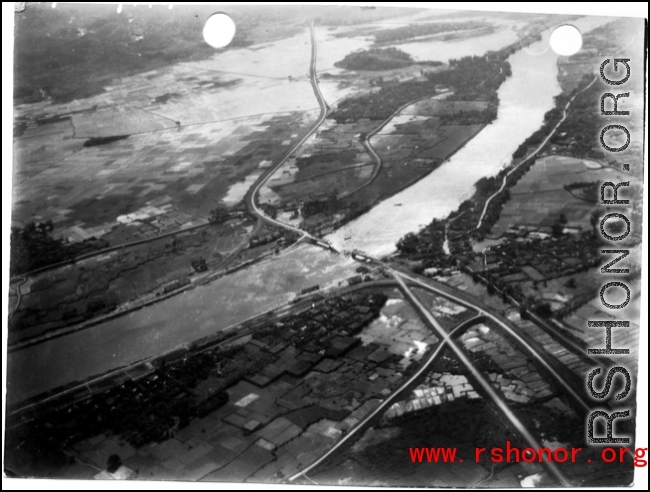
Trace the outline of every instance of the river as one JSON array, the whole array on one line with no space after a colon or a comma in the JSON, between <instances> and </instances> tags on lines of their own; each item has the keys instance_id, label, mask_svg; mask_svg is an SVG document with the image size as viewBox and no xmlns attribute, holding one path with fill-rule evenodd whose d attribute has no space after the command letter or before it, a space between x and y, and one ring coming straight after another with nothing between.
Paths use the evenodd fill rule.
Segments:
<instances>
[{"instance_id":1,"label":"river","mask_svg":"<svg viewBox=\"0 0 650 492\"><path fill-rule=\"evenodd\" d=\"M340 249L347 250L359 249L379 258L395 252L397 241L409 232L416 232L435 218L444 218L473 194L475 183L482 177L493 176L510 163L512 154L525 139L541 127L545 113L554 107L554 97L562 91L557 81L558 70L557 65L558 55L548 48L549 32L545 32L542 40L516 52L508 58L512 68L512 75L501 86L498 91L500 103L497 118L446 162L423 179L399 193L381 202L365 214L329 235L327 239ZM604 17L580 18L572 23L583 33L612 20ZM477 52L483 50L477 42Z\"/></svg>"},{"instance_id":2,"label":"river","mask_svg":"<svg viewBox=\"0 0 650 492\"><path fill-rule=\"evenodd\" d=\"M71 382L102 373L166 351L181 345L215 333L227 327L286 303L300 290L316 285L322 286L354 275L358 264L352 260L310 245L299 245L278 257L258 264L139 310L81 331L57 338L8 354L7 401L11 404Z\"/></svg>"}]
</instances>

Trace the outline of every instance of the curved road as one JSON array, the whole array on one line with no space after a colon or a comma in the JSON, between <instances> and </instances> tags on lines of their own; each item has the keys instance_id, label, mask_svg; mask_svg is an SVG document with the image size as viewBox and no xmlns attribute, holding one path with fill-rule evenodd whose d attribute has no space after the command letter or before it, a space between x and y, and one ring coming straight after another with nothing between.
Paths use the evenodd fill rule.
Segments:
<instances>
[{"instance_id":1,"label":"curved road","mask_svg":"<svg viewBox=\"0 0 650 492\"><path fill-rule=\"evenodd\" d=\"M17 283L16 288L17 301L10 315L9 314L8 323L12 319L14 315L17 311L19 307L22 297L21 290L21 286L25 284L27 282L28 278L25 276L23 276L20 282ZM21 278L19 277L21 276L17 277L15 278Z\"/></svg>"},{"instance_id":2,"label":"curved road","mask_svg":"<svg viewBox=\"0 0 650 492\"><path fill-rule=\"evenodd\" d=\"M250 212L256 216L261 220L276 226L291 230L303 236L318 240L300 228L281 222L266 215L258 206L256 202L256 197L260 189L265 185L268 180L289 158L293 154L315 133L325 120L328 114L329 108L321 92L317 82L316 62L317 58L317 43L313 23L313 21L310 25L312 47L310 73L311 84L321 109L320 115L313 127L276 165L271 167L247 194L245 199L246 205Z\"/></svg>"}]
</instances>

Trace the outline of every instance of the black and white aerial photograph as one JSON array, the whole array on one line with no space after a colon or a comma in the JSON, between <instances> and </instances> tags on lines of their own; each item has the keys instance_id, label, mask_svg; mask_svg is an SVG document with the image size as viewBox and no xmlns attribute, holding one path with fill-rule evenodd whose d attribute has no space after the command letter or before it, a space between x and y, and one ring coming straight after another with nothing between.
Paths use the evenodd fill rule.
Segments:
<instances>
[{"instance_id":1,"label":"black and white aerial photograph","mask_svg":"<svg viewBox=\"0 0 650 492\"><path fill-rule=\"evenodd\" d=\"M647 486L647 286L643 222L646 139L647 20L611 6L608 14L516 12L520 4L489 4L491 11L454 10L443 2L424 6L159 4L16 2L3 9L4 33L14 40L2 77L12 91L2 101L12 127L3 128L4 219L3 224L3 488L73 483L91 490L101 481L143 481L155 489L161 481L175 481L181 489L212 481L211 487L274 487L562 488Z\"/></svg>"}]
</instances>

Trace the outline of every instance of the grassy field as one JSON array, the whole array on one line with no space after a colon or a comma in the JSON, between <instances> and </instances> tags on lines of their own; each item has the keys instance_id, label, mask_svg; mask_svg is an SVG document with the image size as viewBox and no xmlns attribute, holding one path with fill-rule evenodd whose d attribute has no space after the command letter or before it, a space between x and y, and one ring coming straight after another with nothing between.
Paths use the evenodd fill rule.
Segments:
<instances>
[{"instance_id":1,"label":"grassy field","mask_svg":"<svg viewBox=\"0 0 650 492\"><path fill-rule=\"evenodd\" d=\"M449 117L453 117L462 112L472 112L485 110L490 104L486 101L458 101L443 99L428 99L416 103L403 110L400 114L410 114L422 116L428 116Z\"/></svg>"}]
</instances>

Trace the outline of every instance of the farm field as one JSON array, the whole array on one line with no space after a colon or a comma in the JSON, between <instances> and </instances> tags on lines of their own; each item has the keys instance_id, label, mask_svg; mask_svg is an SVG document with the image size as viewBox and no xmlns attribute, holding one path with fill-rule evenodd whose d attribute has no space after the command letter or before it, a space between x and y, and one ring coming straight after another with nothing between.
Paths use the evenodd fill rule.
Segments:
<instances>
[{"instance_id":1,"label":"farm field","mask_svg":"<svg viewBox=\"0 0 650 492\"><path fill-rule=\"evenodd\" d=\"M421 178L446 159L483 128L480 117L489 109L488 101L449 102L442 100L452 94L447 88L430 86L429 94L439 100L420 103L406 108L369 140L384 161L374 181L369 183L377 171L372 167L373 161L360 144L363 136L377 129L386 110L365 115L361 108L352 106L351 112L340 115L340 105L351 97L368 94L383 88L386 81L392 84L406 83L408 88L390 95L391 102L381 104L396 109L404 102L396 94L413 94L413 98L427 94L419 84L426 84L425 73L447 70L446 66L413 65L394 70L372 71L345 70L333 66L351 52L368 48L370 43L366 34L374 35L378 26L360 25L352 31L345 28L316 29L319 42L319 84L333 116L324 123L319 131L269 180L260 195L260 202L270 204L284 212L295 212L306 201L332 200L336 196L340 202L316 217L306 217L305 224L311 231L322 230L326 233L338 225ZM511 26L510 21L499 19L496 23Z\"/></svg>"},{"instance_id":2,"label":"farm field","mask_svg":"<svg viewBox=\"0 0 650 492\"><path fill-rule=\"evenodd\" d=\"M469 381L467 370L450 350L445 350L404 398L390 406L377 424L370 428L351 447L345 448L318 470L310 474L310 478L324 484L337 484L343 475L346 485L388 486L407 483L412 486L453 486L462 487L475 486L489 480L489 485L519 486L521 477L542 471L540 463L514 464L495 468L488 462L476 463L473 459L477 429L490 429L481 435L483 446L498 445L509 439L514 445L520 437L511 433L501 418ZM577 414L565 396L555 394L556 390L540 374L525 355L504 338L486 325L477 324L460 336L460 341L475 365L512 406L524 422L539 420L542 414L546 425L532 432L545 444L555 442L574 442L582 436L563 423L567 421L578 423ZM408 447L453 446L464 460L427 467L410 461ZM558 352L566 361L570 356Z\"/></svg>"},{"instance_id":3,"label":"farm field","mask_svg":"<svg viewBox=\"0 0 650 492\"><path fill-rule=\"evenodd\" d=\"M209 225L204 228L178 233L168 237L101 255L32 276L21 287L21 299L18 310L11 316L9 342L13 343L62 327L76 324L126 306L133 301L147 301L188 284L197 272L192 263L204 260L207 268L218 269L224 257L239 247L248 248L250 235L257 223L249 217L232 218L222 224ZM253 253L245 257L240 253L232 257L231 263L235 264L255 257ZM274 232L263 229L256 236L263 237ZM259 256L265 253L264 247L254 252Z\"/></svg>"},{"instance_id":4,"label":"farm field","mask_svg":"<svg viewBox=\"0 0 650 492\"><path fill-rule=\"evenodd\" d=\"M633 282L625 281L631 291L635 293L627 306L614 316L611 315L611 311L603 307L596 293L588 301L562 320L562 326L570 334L584 341L585 345L591 348L606 347L606 330L587 326L588 321L598 320L625 321L629 320L629 327L622 328L612 331L612 347L621 347L629 349L629 354L621 354L616 357L617 362L627 368L634 379L638 373L640 325L632 320L638 320L642 302L641 283L637 280ZM613 298L613 302L622 302L625 298ZM598 270L596 275L602 275Z\"/></svg>"},{"instance_id":5,"label":"farm field","mask_svg":"<svg viewBox=\"0 0 650 492\"><path fill-rule=\"evenodd\" d=\"M553 311L568 312L565 324L579 328L581 332L587 324L580 326L573 322L568 322L567 319L573 319L573 313L581 310L583 305L590 304L603 306L598 297L599 290L602 285L602 273L599 268L605 264L608 257L614 258L613 254L601 256L596 268L579 269L563 275L556 276L548 273L542 274L540 270L530 266L522 267L526 277L517 282L524 294L549 303ZM619 319L635 319L639 298L632 298L629 304L637 307L626 308L619 311L615 317ZM640 244L630 247L630 254L625 260L630 266L638 265L641 260ZM606 295L609 303L621 303L625 298L625 293L612 288ZM631 278L626 275L618 274L609 274L610 280L627 282L630 286L638 282L638 278ZM566 263L567 270L580 264L580 255L562 258ZM611 312L607 316L604 311L601 315L608 319L612 317ZM631 272L634 273L635 268L631 267Z\"/></svg>"},{"instance_id":6,"label":"farm field","mask_svg":"<svg viewBox=\"0 0 650 492\"><path fill-rule=\"evenodd\" d=\"M261 191L260 203L269 203L280 208L295 208L296 204L310 199L327 197L337 192L342 193L353 189L364 182L364 165L372 166L372 160L355 136L365 128L370 128L373 122L366 122L364 126L338 125L331 119L327 119L324 123L287 162L272 175Z\"/></svg>"},{"instance_id":7,"label":"farm field","mask_svg":"<svg viewBox=\"0 0 650 492\"><path fill-rule=\"evenodd\" d=\"M550 155L537 160L530 170L510 190L510 199L504 206L498 221L492 228L490 237L499 237L513 229L541 230L550 234L550 228L562 214L566 217L566 227L584 231L591 228L590 219L591 212L597 205L596 201L591 202L569 192L563 186L575 183L582 183L611 181L615 183L624 180L624 173L604 166L596 161L556 155Z\"/></svg>"},{"instance_id":8,"label":"farm field","mask_svg":"<svg viewBox=\"0 0 650 492\"><path fill-rule=\"evenodd\" d=\"M400 115L436 116L447 120L454 121L454 117L459 118L458 113L469 112L478 112L486 110L489 106L488 101L464 101L450 100L443 98L432 98L419 101L401 111Z\"/></svg>"},{"instance_id":9,"label":"farm field","mask_svg":"<svg viewBox=\"0 0 650 492\"><path fill-rule=\"evenodd\" d=\"M569 57L560 58L558 79L564 91L569 92L579 85L585 74L592 74L594 64L600 62L602 52L615 49L623 43L628 44L628 34L633 30L632 19L620 18L605 26L588 31L583 31L583 47L579 52Z\"/></svg>"},{"instance_id":10,"label":"farm field","mask_svg":"<svg viewBox=\"0 0 650 492\"><path fill-rule=\"evenodd\" d=\"M141 239L195 224L207 219L208 213L221 202L233 207L243 199L243 193L233 193L229 190L266 163L282 157L292 142L296 142L316 116L315 112L262 115L243 119L197 125L132 136L127 139L99 146L85 147L80 143L75 153L57 154L58 141L53 141L52 148L36 139L23 138L16 142L18 163L15 189L14 224L51 219L56 227L52 235L73 241L82 241L88 238L108 236L123 223L129 226L121 229L121 241ZM48 159L39 158L47 150Z\"/></svg>"},{"instance_id":11,"label":"farm field","mask_svg":"<svg viewBox=\"0 0 650 492\"><path fill-rule=\"evenodd\" d=\"M374 182L349 198L369 206L389 197L428 174L441 164L468 141L483 129L484 125L478 124L461 125L448 123L436 116L406 116L398 115L395 122L391 121L387 127L370 139L370 143L382 160L382 167Z\"/></svg>"},{"instance_id":12,"label":"farm field","mask_svg":"<svg viewBox=\"0 0 650 492\"><path fill-rule=\"evenodd\" d=\"M396 243L409 232L416 232L430 223L432 219L443 219L474 194L476 182L483 177L493 176L510 163L518 146L543 125L545 113L555 106L553 98L561 90L557 82L557 58L549 49L541 56L530 56L530 51L542 48L545 41L542 35L542 41L537 41L507 57L513 75L496 90L499 100L497 118L431 174L399 193L376 204L370 211L351 221L326 237L337 247L350 250L359 249L379 257L394 253ZM377 225L386 222L394 225L389 229ZM479 42L473 43L477 51L484 45ZM612 19L599 18L601 25ZM588 24L596 28L592 18ZM577 25L582 27L580 18Z\"/></svg>"}]
</instances>

